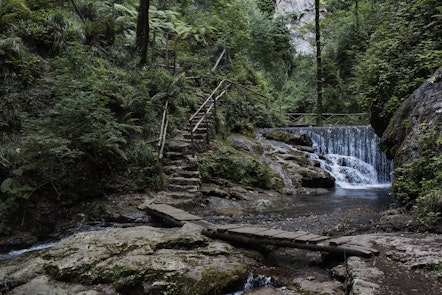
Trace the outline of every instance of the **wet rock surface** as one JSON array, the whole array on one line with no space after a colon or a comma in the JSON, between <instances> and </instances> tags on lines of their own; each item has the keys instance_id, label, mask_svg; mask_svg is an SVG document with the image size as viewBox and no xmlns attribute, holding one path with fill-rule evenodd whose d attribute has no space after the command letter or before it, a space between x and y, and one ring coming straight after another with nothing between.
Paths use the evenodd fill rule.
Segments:
<instances>
[{"instance_id":1,"label":"wet rock surface","mask_svg":"<svg viewBox=\"0 0 442 295\"><path fill-rule=\"evenodd\" d=\"M263 133L264 138L258 140L254 140L241 136L230 136L228 139L236 149L244 151L263 162L267 163L277 176L281 178L284 184L284 194L290 194L300 193L307 188L334 188L335 180L331 174L320 166L318 162L309 158L309 153L313 153L312 143L311 138L304 134L292 133L280 130L275 130Z\"/></svg>"},{"instance_id":2,"label":"wet rock surface","mask_svg":"<svg viewBox=\"0 0 442 295\"><path fill-rule=\"evenodd\" d=\"M267 286L248 290L245 294L436 294L442 293L442 237L436 234L424 233L407 233L407 227L412 223L396 224L394 228L389 227L391 216L401 216L400 211L389 210L384 213L351 209L332 214L307 215L297 218L269 221L266 214L275 206L274 198L278 197L275 193L236 187L231 189L244 198L235 200L218 197L205 197L192 205L188 203L182 205L189 211L208 218L216 213L228 219L211 218L214 223L237 222L287 230L303 229L315 233L339 235L353 233L354 242L369 245L380 250L380 255L372 258L344 257L333 257L316 252L284 248L269 248L266 256L205 237L197 226L187 225L181 228L165 228L133 225L125 228L100 229L92 232L82 232L66 238L52 248L24 254L0 263L0 288L4 294L31 294L52 292L56 294L162 294L169 291L173 294L226 294L243 289L249 272L271 278L272 283ZM131 212L140 218L144 213L134 206L139 200L161 202L162 195L135 195L133 205L124 208L124 212ZM251 219L247 219L247 208L261 208L263 215L256 215ZM232 209L231 220L226 214ZM377 232L388 229L392 232L384 233ZM122 199L123 204L133 203Z\"/></svg>"},{"instance_id":3,"label":"wet rock surface","mask_svg":"<svg viewBox=\"0 0 442 295\"><path fill-rule=\"evenodd\" d=\"M34 294L38 290L45 294L162 294L169 291L173 294L216 294L233 284L243 282L248 275L250 267L257 262L226 243L210 240L201 234L201 228L192 224L187 224L180 228L158 228L143 226L78 233L57 243L54 247L14 258L3 263L0 269L0 283L3 293L10 291L10 294Z\"/></svg>"},{"instance_id":4,"label":"wet rock surface","mask_svg":"<svg viewBox=\"0 0 442 295\"><path fill-rule=\"evenodd\" d=\"M51 248L26 253L16 257L0 260L0 293L5 294L231 294L236 291L258 295L275 294L284 295L309 294L442 294L442 237L437 234L408 232L426 230L411 216L400 210L390 208L391 200L383 204L377 196L353 196L349 200L352 206L333 205L342 196L330 194L330 190L303 186L303 169L314 172L319 164L305 156L306 149L293 148L267 140L256 141L234 136L229 139L235 148L255 155L262 160L275 163L274 171L284 170L285 181L293 186L291 190L271 191L238 185L224 179L213 179L201 187L201 194L192 198L175 198L163 193L130 194L89 202L71 210L71 218L61 219L51 237L62 240ZM380 249L380 255L372 258L338 257L305 250L256 246L254 251L205 237L197 225L188 224L180 228L167 228L151 219L142 208L144 203L169 203L216 224L235 223L294 231L302 230L317 234L334 236L351 235L353 242ZM270 283L246 288L250 273L270 279ZM324 178L320 169L314 182ZM296 211L298 215L287 215L287 211Z\"/></svg>"}]
</instances>

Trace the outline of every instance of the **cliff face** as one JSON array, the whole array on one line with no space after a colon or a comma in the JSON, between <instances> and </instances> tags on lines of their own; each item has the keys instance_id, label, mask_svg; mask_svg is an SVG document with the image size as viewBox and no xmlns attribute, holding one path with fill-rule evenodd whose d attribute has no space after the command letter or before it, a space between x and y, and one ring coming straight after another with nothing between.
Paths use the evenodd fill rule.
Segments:
<instances>
[{"instance_id":1,"label":"cliff face","mask_svg":"<svg viewBox=\"0 0 442 295\"><path fill-rule=\"evenodd\" d=\"M423 150L422 140L430 140L423 138L431 129L435 136L431 140L435 141L442 136L442 66L433 76L413 93L409 98L405 100L401 106L396 112L384 133L381 140L381 145L386 148L387 156L395 161L395 166L397 167L410 162L420 156L425 156L425 150Z\"/></svg>"},{"instance_id":2,"label":"cliff face","mask_svg":"<svg viewBox=\"0 0 442 295\"><path fill-rule=\"evenodd\" d=\"M275 4L275 13L279 15L294 15L292 23L288 26L291 32L291 38L296 52L303 55L313 55L315 52L314 42L312 42L316 36L311 32L306 32L301 28L308 24L314 24L315 18L315 11L314 0L277 0Z\"/></svg>"},{"instance_id":3,"label":"cliff face","mask_svg":"<svg viewBox=\"0 0 442 295\"><path fill-rule=\"evenodd\" d=\"M426 223L433 223L441 220L442 214L442 66L433 76L413 93L401 106L394 115L382 137L381 144L387 151L387 156L394 159L395 165L395 178L393 182L393 192L398 203L414 209L418 216Z\"/></svg>"}]
</instances>

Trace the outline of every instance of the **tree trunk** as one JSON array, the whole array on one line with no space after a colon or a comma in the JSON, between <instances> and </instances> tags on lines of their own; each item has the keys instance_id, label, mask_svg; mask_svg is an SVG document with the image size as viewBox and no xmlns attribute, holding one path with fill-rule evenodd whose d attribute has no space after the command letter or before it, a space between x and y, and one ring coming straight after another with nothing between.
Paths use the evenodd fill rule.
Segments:
<instances>
[{"instance_id":1,"label":"tree trunk","mask_svg":"<svg viewBox=\"0 0 442 295\"><path fill-rule=\"evenodd\" d=\"M138 14L137 26L136 45L137 50L140 55L140 67L147 63L147 56L149 41L149 12L150 0L140 0L140 4Z\"/></svg>"},{"instance_id":2,"label":"tree trunk","mask_svg":"<svg viewBox=\"0 0 442 295\"><path fill-rule=\"evenodd\" d=\"M79 9L79 8L74 0L71 0L71 2L73 5L77 14L80 18L85 25L86 23L86 22L80 10Z\"/></svg>"},{"instance_id":3,"label":"tree trunk","mask_svg":"<svg viewBox=\"0 0 442 295\"><path fill-rule=\"evenodd\" d=\"M317 72L317 107L316 126L322 126L322 119L323 107L322 102L323 98L322 96L323 92L322 87L323 80L322 69L321 46L320 33L320 0L315 0L315 28L316 50Z\"/></svg>"}]
</instances>

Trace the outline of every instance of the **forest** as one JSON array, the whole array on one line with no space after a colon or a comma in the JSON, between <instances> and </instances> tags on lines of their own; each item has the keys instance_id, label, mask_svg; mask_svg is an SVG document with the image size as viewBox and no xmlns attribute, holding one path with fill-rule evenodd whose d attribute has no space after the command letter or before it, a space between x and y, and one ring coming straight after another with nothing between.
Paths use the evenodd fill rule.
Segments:
<instances>
[{"instance_id":1,"label":"forest","mask_svg":"<svg viewBox=\"0 0 442 295\"><path fill-rule=\"evenodd\" d=\"M159 173L156 146L164 105L168 100L170 137L183 125L199 103L201 93L211 92L213 82L201 83L201 76L208 82L227 78L268 97L270 101L244 99L244 93L233 89L228 95L234 110L223 118L223 133L251 134L256 127L285 126L287 112L317 112L317 59L315 55L300 54L292 44L289 26L295 25L299 16L275 14L275 0L98 0L1 0L0 9L0 234L7 235L17 227L33 223L28 214L38 208L42 213L52 210L53 206L68 206L93 198L100 198L123 192L139 192L162 189L164 182L163 175ZM403 101L442 65L442 3L437 0L400 1L395 0L319 0L320 9L322 106L324 112L371 112L370 122L378 135L382 135L394 113ZM428 136L437 135L426 156L402 168L402 177L394 183L398 202L404 205L413 200L422 208L419 212L436 220L441 217L434 202L442 195L442 140L440 131L429 130ZM296 28L301 31L315 33L315 24Z\"/></svg>"}]
</instances>

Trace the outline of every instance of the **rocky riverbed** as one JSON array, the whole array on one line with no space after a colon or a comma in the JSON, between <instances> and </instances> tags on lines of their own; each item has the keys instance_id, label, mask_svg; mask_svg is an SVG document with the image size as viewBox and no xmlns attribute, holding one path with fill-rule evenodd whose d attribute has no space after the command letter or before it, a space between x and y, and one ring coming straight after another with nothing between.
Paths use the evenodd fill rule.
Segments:
<instances>
[{"instance_id":1,"label":"rocky riverbed","mask_svg":"<svg viewBox=\"0 0 442 295\"><path fill-rule=\"evenodd\" d=\"M141 209L143 203L161 201L162 195L147 194L123 196L100 206L104 212L123 223L115 222L111 228L80 232L65 238L50 248L34 251L1 261L0 270L0 285L2 294L227 294L242 290L250 273L270 280L269 286L249 290L247 294L440 294L442 290L442 237L435 233L412 233L407 230L416 225L412 217L395 210L380 212L350 210L344 213L316 215L273 224L264 218L260 219L269 227L293 229L294 224L303 224L303 228L312 232L349 234L359 227L359 233L352 236L353 241L380 249L380 255L372 258L346 257L336 257L303 250L270 248L263 250L239 248L224 242L210 239L201 234L201 228L191 224L178 228L167 228L149 222L149 216ZM206 205L201 207L201 202L177 205L202 215L213 216L212 210L224 210L226 200L219 197L204 198ZM275 201L276 195L263 191L256 191L256 196L269 207ZM230 202L242 202L240 206L255 206L254 200L246 198L240 201L230 200ZM344 226L351 220L352 230ZM136 224L144 219L148 225ZM366 224L370 215L370 229ZM97 221L89 220L85 216L84 222Z\"/></svg>"},{"instance_id":2,"label":"rocky riverbed","mask_svg":"<svg viewBox=\"0 0 442 295\"><path fill-rule=\"evenodd\" d=\"M153 193L119 195L100 200L94 200L69 209L69 214L56 214L56 224L48 237L51 244L47 248L23 253L13 252L0 255L0 294L196 294L286 294L442 294L442 226L424 227L410 215L394 207L392 200L385 197L386 191L376 192L374 188L353 197L346 195L357 193L334 190L312 187L311 183L330 183L331 176L320 168L317 162L304 157L302 152L313 152L304 145L294 150L283 145L272 145L266 141L261 148L256 148L256 141L232 136L231 141L236 149L256 154L262 161L270 161L285 169L276 169L286 185L290 184L290 190L272 191L239 185L222 178L212 178L210 183L204 183L199 194L192 198L173 198L163 193ZM339 256L296 249L266 247L258 245L248 249L204 236L201 227L189 223L181 227L169 227L152 219L144 210L145 205L155 202L171 204L216 224L235 223L256 225L292 231L299 230L336 237L347 235L352 242L379 249L380 255L369 258ZM23 232L0 241L1 249L24 248L36 243L39 239L31 233Z\"/></svg>"}]
</instances>

